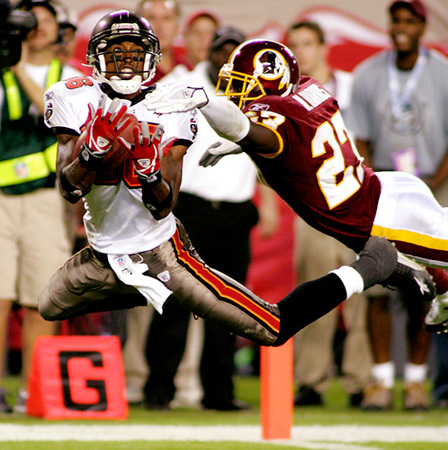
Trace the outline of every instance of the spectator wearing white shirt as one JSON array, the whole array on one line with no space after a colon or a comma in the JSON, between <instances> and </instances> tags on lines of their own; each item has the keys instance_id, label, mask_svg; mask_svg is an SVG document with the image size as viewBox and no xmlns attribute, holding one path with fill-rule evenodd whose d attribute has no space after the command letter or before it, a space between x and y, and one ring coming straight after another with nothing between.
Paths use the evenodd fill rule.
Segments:
<instances>
[{"instance_id":1,"label":"spectator wearing white shirt","mask_svg":"<svg viewBox=\"0 0 448 450\"><path fill-rule=\"evenodd\" d=\"M240 154L225 158L212 167L200 167L199 162L205 151L212 145L236 145L218 136L199 112L197 137L184 159L182 182L174 214L184 223L193 244L205 262L242 283L245 282L250 260L250 231L258 220L258 212L252 200L255 193L257 176L256 168L247 155ZM147 408L166 409L175 394L174 378L183 355L191 313L174 305L166 305L163 315L154 315L150 329L147 345L147 353L150 375L145 388L145 399ZM203 322L204 326L203 344L199 372L203 391L202 406L207 409L222 410L240 410L248 407L235 398L233 380L234 370L235 336L207 322ZM234 28L224 27L217 30L211 44L208 60L198 63L194 70L175 80L181 84L203 86L209 95L214 95L218 72L236 46L245 40L244 34Z\"/></svg>"}]
</instances>

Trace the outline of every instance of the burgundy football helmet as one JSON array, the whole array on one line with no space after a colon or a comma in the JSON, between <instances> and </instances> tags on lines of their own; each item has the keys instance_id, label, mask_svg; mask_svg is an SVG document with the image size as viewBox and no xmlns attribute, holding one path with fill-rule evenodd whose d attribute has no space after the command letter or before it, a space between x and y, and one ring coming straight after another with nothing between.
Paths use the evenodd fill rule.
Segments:
<instances>
[{"instance_id":1,"label":"burgundy football helmet","mask_svg":"<svg viewBox=\"0 0 448 450\"><path fill-rule=\"evenodd\" d=\"M289 48L279 42L268 40L254 39L245 42L235 48L229 59L228 63L224 64L219 73L219 78L216 91L217 95L224 95L234 101L241 109L247 101L256 100L267 95L286 96L296 91L300 73L298 62ZM218 92L220 88L224 89L224 94Z\"/></svg>"}]
</instances>

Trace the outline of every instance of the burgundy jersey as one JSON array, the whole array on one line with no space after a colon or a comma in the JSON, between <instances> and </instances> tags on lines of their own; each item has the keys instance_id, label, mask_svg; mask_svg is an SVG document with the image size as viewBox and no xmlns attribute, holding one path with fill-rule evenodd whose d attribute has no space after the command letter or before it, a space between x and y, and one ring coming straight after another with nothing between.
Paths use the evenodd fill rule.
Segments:
<instances>
[{"instance_id":1,"label":"burgundy jersey","mask_svg":"<svg viewBox=\"0 0 448 450\"><path fill-rule=\"evenodd\" d=\"M380 182L372 170L362 165L362 161L345 127L337 102L316 80L302 76L297 92L286 97L268 96L249 104L245 109L245 114L254 122L262 124L277 133L282 148L274 155L250 154L266 181L291 207L300 216L312 226L326 234L334 237L357 252L361 250L369 236L375 215L380 191Z\"/></svg>"}]
</instances>

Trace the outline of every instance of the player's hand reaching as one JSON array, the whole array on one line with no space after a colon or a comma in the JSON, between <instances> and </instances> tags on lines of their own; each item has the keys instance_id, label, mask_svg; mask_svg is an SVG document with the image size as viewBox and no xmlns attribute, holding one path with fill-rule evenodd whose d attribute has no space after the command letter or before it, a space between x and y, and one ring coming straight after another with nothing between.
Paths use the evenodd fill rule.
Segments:
<instances>
[{"instance_id":1,"label":"player's hand reaching","mask_svg":"<svg viewBox=\"0 0 448 450\"><path fill-rule=\"evenodd\" d=\"M230 141L225 140L216 142L209 147L204 153L199 162L199 165L205 167L212 166L216 165L225 155L239 154L243 152L240 146Z\"/></svg>"},{"instance_id":2,"label":"player's hand reaching","mask_svg":"<svg viewBox=\"0 0 448 450\"><path fill-rule=\"evenodd\" d=\"M200 108L208 104L209 100L207 95L203 87L173 87L170 91L166 90L161 93L156 90L154 93L148 93L145 98L144 103L147 109L151 111L154 111L159 114L166 114L184 112L190 111L197 108Z\"/></svg>"},{"instance_id":3,"label":"player's hand reaching","mask_svg":"<svg viewBox=\"0 0 448 450\"><path fill-rule=\"evenodd\" d=\"M138 126L134 128L134 142L130 143L122 137L118 137L120 144L128 151L132 158L134 167L139 179L142 184L150 184L155 183L161 180L160 165L162 159L168 152L175 138L170 139L162 143L161 142L164 130L163 125L158 125L151 137L149 130L148 122L141 122L141 130Z\"/></svg>"},{"instance_id":4,"label":"player's hand reaching","mask_svg":"<svg viewBox=\"0 0 448 450\"><path fill-rule=\"evenodd\" d=\"M96 111L91 103L88 104L89 112L85 130L81 136L84 142L81 149L79 156L80 161L83 166L91 170L96 170L107 153L112 147L113 142L132 120L128 117L124 118L127 111L127 106L123 104L119 110L120 103L120 99L114 99L108 109L105 111L106 97L104 94L100 99L98 107Z\"/></svg>"}]
</instances>

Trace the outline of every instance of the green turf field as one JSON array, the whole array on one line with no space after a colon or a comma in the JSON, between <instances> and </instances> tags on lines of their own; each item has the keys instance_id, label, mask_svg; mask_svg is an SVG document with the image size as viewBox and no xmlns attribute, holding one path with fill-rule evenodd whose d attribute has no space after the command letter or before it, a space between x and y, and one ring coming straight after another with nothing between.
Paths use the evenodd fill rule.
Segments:
<instances>
[{"instance_id":1,"label":"green turf field","mask_svg":"<svg viewBox=\"0 0 448 450\"><path fill-rule=\"evenodd\" d=\"M295 408L291 440L281 441L262 441L261 436L259 401L259 379L255 377L237 377L238 398L253 405L253 410L241 412L221 412L178 409L167 411L149 411L139 407L131 407L127 421L52 421L13 414L0 416L0 449L70 449L116 449L189 449L251 450L290 449L337 450L444 450L448 449L448 410L432 410L428 412L402 412L401 391L400 385L396 387L396 411L381 413L367 413L347 407L347 399L337 380L332 384L325 397L325 407L313 407ZM18 379L9 377L5 383L6 387L15 393L18 388Z\"/></svg>"}]
</instances>

